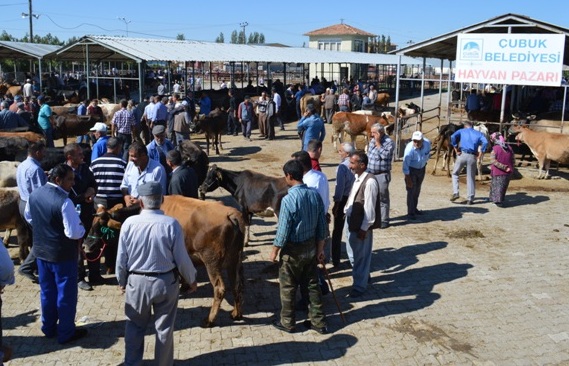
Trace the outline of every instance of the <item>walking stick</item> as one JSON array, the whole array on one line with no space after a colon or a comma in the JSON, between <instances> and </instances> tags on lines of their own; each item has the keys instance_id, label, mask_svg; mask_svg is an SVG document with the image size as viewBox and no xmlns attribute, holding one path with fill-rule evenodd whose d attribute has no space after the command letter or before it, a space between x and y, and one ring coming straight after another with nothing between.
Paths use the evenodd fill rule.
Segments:
<instances>
[{"instance_id":1,"label":"walking stick","mask_svg":"<svg viewBox=\"0 0 569 366\"><path fill-rule=\"evenodd\" d=\"M331 279L325 265L323 261L319 261L322 266L324 273L329 285L332 294L343 322L346 323L346 321L343 313L340 307L340 305L337 299L334 289L332 285Z\"/></svg>"}]
</instances>

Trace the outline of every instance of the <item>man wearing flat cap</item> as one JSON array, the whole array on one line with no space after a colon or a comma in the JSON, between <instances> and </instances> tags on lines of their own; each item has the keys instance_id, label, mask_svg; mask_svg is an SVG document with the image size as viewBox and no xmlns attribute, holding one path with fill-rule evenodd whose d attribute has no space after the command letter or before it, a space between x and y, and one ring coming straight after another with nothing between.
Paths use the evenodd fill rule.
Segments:
<instances>
[{"instance_id":1,"label":"man wearing flat cap","mask_svg":"<svg viewBox=\"0 0 569 366\"><path fill-rule=\"evenodd\" d=\"M149 158L147 148L141 142L135 141L130 147L128 153L129 157L129 161L126 167L122 182L120 186L126 205L130 206L139 202L139 196L138 187L143 184L149 182L158 182L162 187L162 192L167 192L167 176L164 167L158 162Z\"/></svg>"},{"instance_id":2,"label":"man wearing flat cap","mask_svg":"<svg viewBox=\"0 0 569 366\"><path fill-rule=\"evenodd\" d=\"M122 226L119 240L116 269L117 278L120 290L126 294L125 303L126 326L125 331L125 365L142 364L144 349L144 338L148 324L154 319L154 327L156 331L155 354L155 363L159 365L172 365L174 348L173 335L179 292L179 273L190 286L190 292L197 290L196 270L186 250L182 228L177 220L164 214L160 209L163 199L163 188L158 182L147 182L138 187L141 209L141 214L127 218Z\"/></svg>"},{"instance_id":3,"label":"man wearing flat cap","mask_svg":"<svg viewBox=\"0 0 569 366\"><path fill-rule=\"evenodd\" d=\"M167 173L170 173L170 169L166 162L166 156L169 151L174 149L174 145L170 140L166 138L166 127L162 125L155 125L152 130L152 133L155 139L147 145L148 157L153 160L161 164L165 168Z\"/></svg>"},{"instance_id":4,"label":"man wearing flat cap","mask_svg":"<svg viewBox=\"0 0 569 366\"><path fill-rule=\"evenodd\" d=\"M404 152L402 169L405 177L405 182L407 193L407 216L408 220L415 220L417 215L423 214L417 208L422 183L425 175L426 165L430 157L431 143L423 134L421 131L415 131L412 135L412 140L407 144Z\"/></svg>"}]
</instances>

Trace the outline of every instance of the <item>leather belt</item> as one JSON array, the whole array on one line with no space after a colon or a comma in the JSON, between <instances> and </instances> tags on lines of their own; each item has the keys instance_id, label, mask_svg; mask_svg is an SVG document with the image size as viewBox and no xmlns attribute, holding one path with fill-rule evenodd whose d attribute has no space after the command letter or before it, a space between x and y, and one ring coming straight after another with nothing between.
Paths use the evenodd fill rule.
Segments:
<instances>
[{"instance_id":1,"label":"leather belt","mask_svg":"<svg viewBox=\"0 0 569 366\"><path fill-rule=\"evenodd\" d=\"M475 152L471 150L461 150L461 152L472 155L475 155Z\"/></svg>"},{"instance_id":2,"label":"leather belt","mask_svg":"<svg viewBox=\"0 0 569 366\"><path fill-rule=\"evenodd\" d=\"M129 274L133 274L143 276L155 277L163 275L168 274L174 271L174 269L171 270L166 272L142 272L130 271Z\"/></svg>"},{"instance_id":3,"label":"leather belt","mask_svg":"<svg viewBox=\"0 0 569 366\"><path fill-rule=\"evenodd\" d=\"M377 175L389 173L391 172L386 170L384 171L380 171L373 173L370 174Z\"/></svg>"}]
</instances>

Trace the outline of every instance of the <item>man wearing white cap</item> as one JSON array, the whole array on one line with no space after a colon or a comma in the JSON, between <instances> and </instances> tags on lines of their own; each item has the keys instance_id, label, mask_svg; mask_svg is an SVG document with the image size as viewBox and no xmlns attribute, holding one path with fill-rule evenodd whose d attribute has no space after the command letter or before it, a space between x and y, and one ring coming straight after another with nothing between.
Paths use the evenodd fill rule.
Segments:
<instances>
[{"instance_id":1,"label":"man wearing white cap","mask_svg":"<svg viewBox=\"0 0 569 366\"><path fill-rule=\"evenodd\" d=\"M91 161L93 161L106 153L107 148L106 146L109 136L107 136L107 128L106 124L101 122L97 122L90 130L94 135L96 139L96 143L93 145L92 152Z\"/></svg>"},{"instance_id":2,"label":"man wearing white cap","mask_svg":"<svg viewBox=\"0 0 569 366\"><path fill-rule=\"evenodd\" d=\"M430 157L431 142L423 136L422 131L415 131L412 136L412 141L407 144L404 152L402 169L405 176L405 183L407 191L407 204L408 220L416 220L416 215L422 214L417 208L422 183L425 175L426 165Z\"/></svg>"},{"instance_id":3,"label":"man wearing white cap","mask_svg":"<svg viewBox=\"0 0 569 366\"><path fill-rule=\"evenodd\" d=\"M28 78L23 86L22 91L24 98L31 98L33 95L33 86L31 81L32 80Z\"/></svg>"}]
</instances>

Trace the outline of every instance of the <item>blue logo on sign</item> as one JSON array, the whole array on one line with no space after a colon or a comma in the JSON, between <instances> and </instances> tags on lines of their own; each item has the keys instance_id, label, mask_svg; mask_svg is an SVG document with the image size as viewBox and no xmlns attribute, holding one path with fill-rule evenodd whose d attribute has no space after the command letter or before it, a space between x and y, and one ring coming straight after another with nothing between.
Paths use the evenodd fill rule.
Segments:
<instances>
[{"instance_id":1,"label":"blue logo on sign","mask_svg":"<svg viewBox=\"0 0 569 366\"><path fill-rule=\"evenodd\" d=\"M483 43L481 39L463 39L461 43L461 60L481 60L483 52L482 53Z\"/></svg>"}]
</instances>

